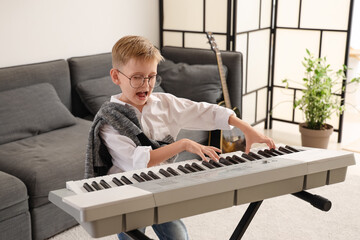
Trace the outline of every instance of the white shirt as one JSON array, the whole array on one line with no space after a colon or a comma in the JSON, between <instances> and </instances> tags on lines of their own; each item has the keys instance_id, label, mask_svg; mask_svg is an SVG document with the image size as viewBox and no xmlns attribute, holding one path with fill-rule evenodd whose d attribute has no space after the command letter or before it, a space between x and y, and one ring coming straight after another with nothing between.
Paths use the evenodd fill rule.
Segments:
<instances>
[{"instance_id":1,"label":"white shirt","mask_svg":"<svg viewBox=\"0 0 360 240\"><path fill-rule=\"evenodd\" d=\"M217 105L204 102L194 102L190 100L182 98L178 98L173 95L166 93L152 93L143 108L141 112L136 108L119 100L121 94L112 96L110 101L113 102L130 106L134 109L141 125L144 134L150 139L161 141L170 134L175 140L181 129L196 130L213 130L217 129L228 130L233 128L228 123L228 119L234 112L230 109L225 108ZM109 174L117 172L129 171L132 170L146 168L150 158L150 151L153 149L149 146L138 146L129 138L119 134L111 125L104 125L100 130L100 135L112 158L113 167L109 170Z\"/></svg>"}]
</instances>

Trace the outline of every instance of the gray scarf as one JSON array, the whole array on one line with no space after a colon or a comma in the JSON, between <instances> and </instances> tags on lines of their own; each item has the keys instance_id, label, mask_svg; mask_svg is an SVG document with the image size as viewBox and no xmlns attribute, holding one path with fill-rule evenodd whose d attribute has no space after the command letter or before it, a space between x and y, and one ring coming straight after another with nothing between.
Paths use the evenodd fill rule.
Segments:
<instances>
[{"instance_id":1,"label":"gray scarf","mask_svg":"<svg viewBox=\"0 0 360 240\"><path fill-rule=\"evenodd\" d=\"M111 155L108 152L107 148L103 143L99 135L100 127L106 124L111 126L121 134L131 139L138 146L150 146L154 149L159 148L164 143L168 144L174 142L174 139L169 135L160 142L149 139L143 132L134 110L128 106L111 102L105 102L100 109L94 118L92 126L90 130L86 154L85 167L85 178L89 178L107 174L112 165ZM174 160L176 156L174 157L166 161Z\"/></svg>"}]
</instances>

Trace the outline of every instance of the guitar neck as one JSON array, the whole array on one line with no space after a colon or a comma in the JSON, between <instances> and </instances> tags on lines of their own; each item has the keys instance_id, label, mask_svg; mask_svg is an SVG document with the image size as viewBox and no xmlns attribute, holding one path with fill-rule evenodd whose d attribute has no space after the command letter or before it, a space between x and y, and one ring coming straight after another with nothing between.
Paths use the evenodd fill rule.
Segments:
<instances>
[{"instance_id":1,"label":"guitar neck","mask_svg":"<svg viewBox=\"0 0 360 240\"><path fill-rule=\"evenodd\" d=\"M225 75L223 68L222 58L221 57L221 53L218 51L216 51L216 56L219 73L221 82L224 99L225 105L226 107L231 109L232 108L230 100L229 93L227 86Z\"/></svg>"}]
</instances>

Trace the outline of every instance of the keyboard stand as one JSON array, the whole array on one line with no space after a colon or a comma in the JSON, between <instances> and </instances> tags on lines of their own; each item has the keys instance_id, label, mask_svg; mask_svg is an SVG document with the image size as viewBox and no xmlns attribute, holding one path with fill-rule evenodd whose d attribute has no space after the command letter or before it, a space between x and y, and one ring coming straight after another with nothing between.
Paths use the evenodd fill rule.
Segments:
<instances>
[{"instance_id":1,"label":"keyboard stand","mask_svg":"<svg viewBox=\"0 0 360 240\"><path fill-rule=\"evenodd\" d=\"M257 212L263 201L263 200L259 201L250 203L247 209L233 233L229 240L240 240L246 231L252 220ZM331 201L325 198L318 195L314 195L310 193L305 191L300 192L291 194L309 203L313 206L323 211L329 211L331 207ZM132 231L125 232L128 236L135 240L152 240L143 233L138 230L132 230Z\"/></svg>"},{"instance_id":2,"label":"keyboard stand","mask_svg":"<svg viewBox=\"0 0 360 240\"><path fill-rule=\"evenodd\" d=\"M233 233L229 240L240 240L244 234L256 213L263 201L262 199L261 201L255 202L250 203L250 204L247 209L239 223ZM331 201L325 198L318 195L314 195L310 193L305 191L301 191L301 192L291 194L305 201L310 203L313 206L323 211L329 211L331 207Z\"/></svg>"},{"instance_id":3,"label":"keyboard stand","mask_svg":"<svg viewBox=\"0 0 360 240\"><path fill-rule=\"evenodd\" d=\"M250 203L250 204L247 209L239 223L235 229L231 237L230 236L230 240L237 240L241 239L248 227L256 213L263 201L263 200L255 202Z\"/></svg>"},{"instance_id":4,"label":"keyboard stand","mask_svg":"<svg viewBox=\"0 0 360 240\"><path fill-rule=\"evenodd\" d=\"M145 234L140 231L136 229L134 230L130 230L132 231L125 232L125 234L134 240L152 240L145 235Z\"/></svg>"}]
</instances>

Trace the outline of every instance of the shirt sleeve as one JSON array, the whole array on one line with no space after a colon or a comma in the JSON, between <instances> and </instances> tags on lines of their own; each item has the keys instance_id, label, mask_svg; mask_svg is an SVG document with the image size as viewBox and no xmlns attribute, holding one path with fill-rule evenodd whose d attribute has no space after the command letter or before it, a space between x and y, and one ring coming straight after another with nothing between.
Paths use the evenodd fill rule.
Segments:
<instances>
[{"instance_id":1,"label":"shirt sleeve","mask_svg":"<svg viewBox=\"0 0 360 240\"><path fill-rule=\"evenodd\" d=\"M229 130L234 127L228 124L229 118L232 115L236 113L232 110L215 104L211 104L206 102L196 102L183 98L178 98L174 96L170 95L171 106L170 109L170 113L174 121L175 121L179 124L181 128L192 130L213 130L218 129L225 130Z\"/></svg>"},{"instance_id":2,"label":"shirt sleeve","mask_svg":"<svg viewBox=\"0 0 360 240\"><path fill-rule=\"evenodd\" d=\"M150 151L153 149L149 146L138 146L129 138L118 133L112 126L108 125L103 125L100 130L100 135L112 158L112 162L115 166L123 171L128 171L138 169L146 168L148 163L150 160Z\"/></svg>"}]
</instances>

